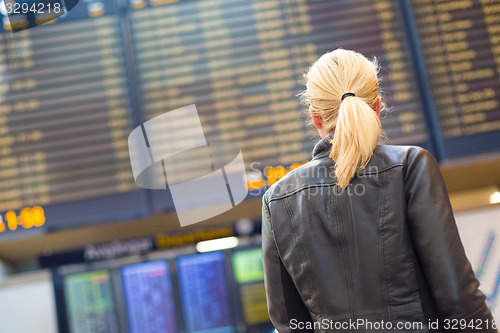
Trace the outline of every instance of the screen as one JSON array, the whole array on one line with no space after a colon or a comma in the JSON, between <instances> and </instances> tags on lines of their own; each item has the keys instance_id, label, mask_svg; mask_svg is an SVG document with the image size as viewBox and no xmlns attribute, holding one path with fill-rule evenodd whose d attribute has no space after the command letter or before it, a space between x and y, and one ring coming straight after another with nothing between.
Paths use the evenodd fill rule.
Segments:
<instances>
[{"instance_id":1,"label":"screen","mask_svg":"<svg viewBox=\"0 0 500 333\"><path fill-rule=\"evenodd\" d=\"M252 325L266 323L270 323L268 312L266 296L264 282L248 284L240 286L241 301L246 325Z\"/></svg>"},{"instance_id":2,"label":"screen","mask_svg":"<svg viewBox=\"0 0 500 333\"><path fill-rule=\"evenodd\" d=\"M69 333L119 333L115 310L115 306L110 273L106 270L66 275L64 278L64 290L66 301L66 305L69 321Z\"/></svg>"},{"instance_id":3,"label":"screen","mask_svg":"<svg viewBox=\"0 0 500 333\"><path fill-rule=\"evenodd\" d=\"M122 281L126 303L130 333L177 333L175 307L167 261L158 261L156 262L143 263L124 267L121 269Z\"/></svg>"},{"instance_id":4,"label":"screen","mask_svg":"<svg viewBox=\"0 0 500 333\"><path fill-rule=\"evenodd\" d=\"M230 309L227 281L225 273L224 253L220 252L212 252L210 253L200 254L184 257L177 259L177 267L181 298L186 328L187 332L201 332L207 330L213 330L217 329L217 332L225 333L236 332L232 322L232 315Z\"/></svg>"},{"instance_id":5,"label":"screen","mask_svg":"<svg viewBox=\"0 0 500 333\"><path fill-rule=\"evenodd\" d=\"M500 49L498 45L498 33L500 25L500 6L490 1L455 1L413 0L411 2L420 41L438 119L444 141L445 154L450 157L500 149L500 111L499 107L500 97Z\"/></svg>"},{"instance_id":6,"label":"screen","mask_svg":"<svg viewBox=\"0 0 500 333\"><path fill-rule=\"evenodd\" d=\"M45 208L47 228L57 228L71 220L88 221L117 211L116 204L110 201L107 207L100 202L87 201L84 208L70 204L86 199L123 194L120 198L125 203L121 208L125 215L144 211L145 204L140 195L129 192L137 189L132 174L128 154L127 137L132 127L131 108L119 19L116 15L117 10L113 1L82 1L65 16L57 19L52 23L16 33L9 31L6 21L0 31L0 212L39 205ZM12 229L16 225L11 223L7 226Z\"/></svg>"},{"instance_id":7,"label":"screen","mask_svg":"<svg viewBox=\"0 0 500 333\"><path fill-rule=\"evenodd\" d=\"M381 92L383 99L393 109L382 114L382 123L390 144L405 143L427 145L428 140L398 8L395 1L304 1L219 0L209 1L193 1L129 0L129 20L137 75L141 114L148 119L190 104L196 104L207 141L227 141L236 143L241 149L248 169L292 164L309 161L315 141L310 136L298 112L302 108L296 95L305 88L299 78L317 58L324 53L339 47L356 50L370 58L376 55L381 65ZM156 207L166 207L166 193L156 191L154 195Z\"/></svg>"},{"instance_id":8,"label":"screen","mask_svg":"<svg viewBox=\"0 0 500 333\"><path fill-rule=\"evenodd\" d=\"M267 305L265 289L263 281L264 277L262 261L262 250L259 248L249 250L241 251L234 253L232 257L233 268L235 279L239 284L242 306L246 325L252 325L270 322Z\"/></svg>"},{"instance_id":9,"label":"screen","mask_svg":"<svg viewBox=\"0 0 500 333\"><path fill-rule=\"evenodd\" d=\"M154 117L187 105L196 104L205 136L209 142L220 141L236 143L241 149L247 170L262 170L269 166L288 166L309 160L315 140L298 112L303 108L297 95L305 88L301 76L320 55L342 46L379 59L381 80L380 92L389 109L380 116L388 144L415 144L436 151L441 159L500 149L499 77L498 19L500 8L488 1L293 0L274 1L262 0L134 0L120 1L81 0L75 8L48 24L12 34L5 18L0 29L0 216L0 238L8 231L38 227L53 230L81 224L129 218L150 213L149 199L157 211L174 209L169 191L154 191L149 198L133 181L126 138L133 128Z\"/></svg>"},{"instance_id":10,"label":"screen","mask_svg":"<svg viewBox=\"0 0 500 333\"><path fill-rule=\"evenodd\" d=\"M262 250L259 248L250 250L241 251L234 253L232 259L235 278L238 283L244 283L263 280L264 278L262 259Z\"/></svg>"}]
</instances>

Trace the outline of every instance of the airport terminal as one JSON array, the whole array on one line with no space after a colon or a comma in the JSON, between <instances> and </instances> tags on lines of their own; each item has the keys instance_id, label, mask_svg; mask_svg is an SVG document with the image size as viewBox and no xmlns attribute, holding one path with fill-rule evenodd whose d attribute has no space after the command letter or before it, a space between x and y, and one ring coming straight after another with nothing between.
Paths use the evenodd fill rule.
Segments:
<instances>
[{"instance_id":1,"label":"airport terminal","mask_svg":"<svg viewBox=\"0 0 500 333\"><path fill-rule=\"evenodd\" d=\"M291 316L292 295L285 290L285 277L309 321L323 318L306 288L320 288L315 278L334 281L336 275L319 276L303 262L292 265L281 241L295 242L289 256L309 256L302 227L292 224L324 219L334 221L323 229L349 236L349 228L336 226L349 220L343 213L304 212L299 204L284 203L290 219L277 214L280 200L295 195L297 191L273 197L283 180L304 177L299 173L313 163L323 135L315 117L324 127L326 119L316 114L314 103L325 100L303 92L312 85L312 66L325 53L340 49L351 50L378 61L380 141L383 145L423 147L438 164L447 194L418 207L419 211L445 212L448 195L454 217L442 230L458 230L468 260L484 300L493 317L500 321L500 2L496 0L75 0L3 0L0 5L3 22L0 26L0 333L267 333L279 331L280 311ZM348 237L331 238L331 242L346 250L344 266L331 265L353 290L338 309L324 305L324 313L340 313L332 322L362 318L363 300L371 305L375 295L364 295L356 277L364 262L350 259L359 244ZM340 193L328 193L332 206L362 201L361 207L351 209L351 218L369 205L356 185L365 180L358 175ZM458 304L451 316L438 303L436 315L444 322L456 320L456 332L465 332ZM381 238L390 231L381 217L390 216L394 205L387 203L382 214L371 222ZM431 266L416 247L416 255L435 299L442 296L433 290ZM336 105L348 107L363 97L358 91L341 91ZM416 181L416 188L405 191L411 218L413 196L428 186ZM348 330L316 327L311 330L290 327L290 332L348 332ZM393 296L388 281L385 303L408 302L403 295ZM456 254L444 234L443 244L420 243ZM380 188L395 183L394 174L383 171ZM413 154L398 166L409 175L416 172L411 166ZM408 281L408 288L422 295L422 285ZM361 251L384 255L384 245ZM289 238L277 219L292 225ZM487 333L499 328L489 316L488 327ZM342 305L351 310L349 318L340 314ZM469 264L457 258L457 272ZM439 180L428 185L430 194L439 186ZM312 271L307 285L299 276ZM426 327L402 332L429 332ZM391 320L390 310L385 309L384 321ZM297 222L298 211L308 217ZM400 332L384 328L379 332Z\"/></svg>"}]
</instances>

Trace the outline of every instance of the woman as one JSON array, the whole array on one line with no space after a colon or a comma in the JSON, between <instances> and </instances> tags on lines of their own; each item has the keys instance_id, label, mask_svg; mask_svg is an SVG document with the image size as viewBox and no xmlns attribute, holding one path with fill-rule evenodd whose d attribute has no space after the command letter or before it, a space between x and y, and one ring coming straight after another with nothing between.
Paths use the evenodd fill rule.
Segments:
<instances>
[{"instance_id":1,"label":"woman","mask_svg":"<svg viewBox=\"0 0 500 333\"><path fill-rule=\"evenodd\" d=\"M380 145L381 129L380 119L381 100L378 94L378 65L353 51L338 49L322 56L309 70L304 98L308 104L312 120L322 139L314 147L312 160L291 172L267 190L263 198L263 259L268 306L271 319L278 332L418 332L441 331L464 332L472 331L497 332L492 316L461 243L444 183L437 162L429 152L417 146Z\"/></svg>"}]
</instances>

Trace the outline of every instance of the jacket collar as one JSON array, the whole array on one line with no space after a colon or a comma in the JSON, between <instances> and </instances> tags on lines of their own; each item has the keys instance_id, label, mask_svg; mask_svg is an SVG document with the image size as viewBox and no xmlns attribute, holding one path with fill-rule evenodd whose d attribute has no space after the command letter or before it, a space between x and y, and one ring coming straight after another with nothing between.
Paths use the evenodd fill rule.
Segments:
<instances>
[{"instance_id":1,"label":"jacket collar","mask_svg":"<svg viewBox=\"0 0 500 333\"><path fill-rule=\"evenodd\" d=\"M313 150L312 155L313 159L323 157L329 155L331 150L332 145L330 141L333 139L333 133L330 133L325 137L318 142L316 144Z\"/></svg>"},{"instance_id":2,"label":"jacket collar","mask_svg":"<svg viewBox=\"0 0 500 333\"><path fill-rule=\"evenodd\" d=\"M334 137L334 133L330 133L324 138L317 142L313 150L312 155L312 160L317 159L329 156L332 146L331 141ZM373 165L373 164L380 165L383 170L385 167L385 158L377 153L381 146L383 145L379 142L369 163ZM366 168L361 171L357 174L366 174Z\"/></svg>"}]
</instances>

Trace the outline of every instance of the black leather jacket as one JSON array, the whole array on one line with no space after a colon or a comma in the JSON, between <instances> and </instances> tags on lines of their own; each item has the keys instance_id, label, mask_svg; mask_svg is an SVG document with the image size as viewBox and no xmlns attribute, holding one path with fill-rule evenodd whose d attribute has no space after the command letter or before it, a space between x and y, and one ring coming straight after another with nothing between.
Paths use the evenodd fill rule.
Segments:
<instances>
[{"instance_id":1,"label":"black leather jacket","mask_svg":"<svg viewBox=\"0 0 500 333\"><path fill-rule=\"evenodd\" d=\"M465 332L498 332L493 327L492 316L463 248L455 223L447 192L437 162L427 150L414 146L380 145L366 168L357 174L345 190L335 185L334 164L328 155L331 149L328 136L316 145L310 162L294 170L268 189L263 197L263 260L269 315L278 332L427 332L439 324L438 332Z\"/></svg>"}]
</instances>

